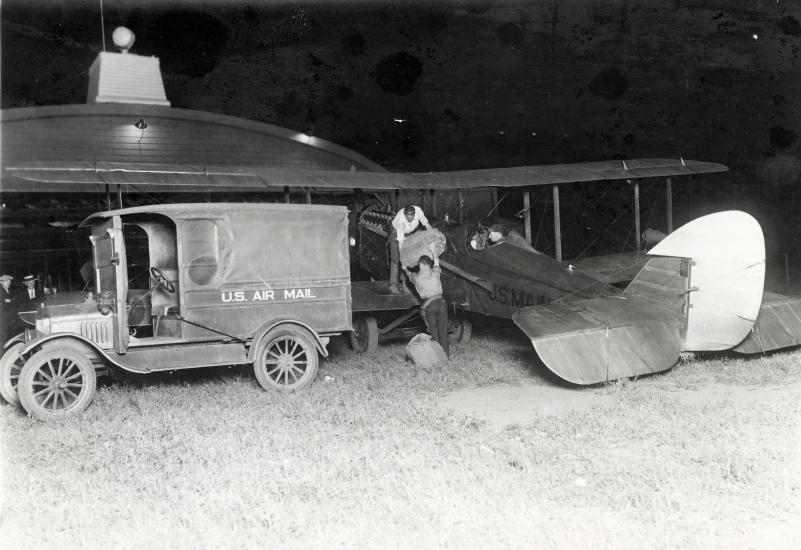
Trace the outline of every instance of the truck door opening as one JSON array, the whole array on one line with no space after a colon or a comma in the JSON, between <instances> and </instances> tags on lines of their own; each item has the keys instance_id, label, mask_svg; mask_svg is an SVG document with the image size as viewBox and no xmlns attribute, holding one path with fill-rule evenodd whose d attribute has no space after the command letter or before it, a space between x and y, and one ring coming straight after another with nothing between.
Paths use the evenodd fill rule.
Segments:
<instances>
[{"instance_id":1,"label":"truck door opening","mask_svg":"<svg viewBox=\"0 0 801 550\"><path fill-rule=\"evenodd\" d=\"M127 300L129 329L132 338L131 344L146 344L148 338L156 339L160 337L182 338L180 321L176 318L180 315L180 307L176 231L174 222L165 216L157 214L138 214L124 218L124 232L128 254L128 289Z\"/></svg>"}]
</instances>

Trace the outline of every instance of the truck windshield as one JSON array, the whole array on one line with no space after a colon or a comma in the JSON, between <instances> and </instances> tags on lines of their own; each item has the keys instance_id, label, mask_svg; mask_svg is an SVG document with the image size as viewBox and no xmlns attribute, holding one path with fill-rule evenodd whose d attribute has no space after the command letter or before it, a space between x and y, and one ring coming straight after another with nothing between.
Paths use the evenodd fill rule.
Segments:
<instances>
[{"instance_id":1,"label":"truck windshield","mask_svg":"<svg viewBox=\"0 0 801 550\"><path fill-rule=\"evenodd\" d=\"M95 241L94 246L95 256L94 261L97 274L97 285L96 292L101 292L107 290L113 291L116 287L114 263L112 261L115 257L114 240L106 236Z\"/></svg>"}]
</instances>

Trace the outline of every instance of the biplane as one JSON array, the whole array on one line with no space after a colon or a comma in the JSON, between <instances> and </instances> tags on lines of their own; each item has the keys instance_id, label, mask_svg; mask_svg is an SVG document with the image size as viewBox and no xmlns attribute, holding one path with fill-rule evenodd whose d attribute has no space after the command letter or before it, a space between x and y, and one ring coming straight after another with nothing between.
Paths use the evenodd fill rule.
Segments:
<instances>
[{"instance_id":1,"label":"biplane","mask_svg":"<svg viewBox=\"0 0 801 550\"><path fill-rule=\"evenodd\" d=\"M664 371L674 365L682 351L732 350L750 353L801 344L801 300L772 294L762 303L765 266L764 243L759 223L742 212L727 212L700 218L669 234L662 242L627 267L630 282L624 286L609 272L596 272L587 267L591 262L573 264L545 255L530 245L529 222L525 219L521 238L511 238L507 228L496 227L502 239L477 245L478 226L455 219L433 221L445 235L448 245L441 259L444 289L450 302L458 312L510 319L529 337L541 361L558 376L575 384L590 384ZM310 170L279 170L268 167L227 168L223 167L150 167L118 164L66 165L57 163L10 167L16 177L50 185L81 186L102 183L162 188L175 186L200 189L222 179L238 189L299 188L311 193L323 189L357 189L394 195L399 189L415 192L450 191L458 195L473 188L554 186L568 182L655 177L673 177L687 174L725 171L722 165L684 160L655 160L651 159L436 173L393 173ZM374 279L372 293L387 296L379 282L387 276L386 237L391 213L369 209L358 216L358 259ZM371 301L355 295L366 291L354 284L355 340L363 350L375 349L377 339L417 313L403 298L399 316L379 328L375 313L379 306L358 307ZM470 338L469 318L461 316L455 328L457 340ZM639 229L638 211L635 207L635 222Z\"/></svg>"}]
</instances>

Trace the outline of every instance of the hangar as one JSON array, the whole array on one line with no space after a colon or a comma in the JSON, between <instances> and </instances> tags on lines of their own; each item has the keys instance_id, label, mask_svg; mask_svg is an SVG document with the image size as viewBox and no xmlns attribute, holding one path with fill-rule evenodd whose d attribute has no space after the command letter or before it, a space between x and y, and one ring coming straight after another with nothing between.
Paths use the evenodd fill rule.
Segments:
<instances>
[{"instance_id":1,"label":"hangar","mask_svg":"<svg viewBox=\"0 0 801 550\"><path fill-rule=\"evenodd\" d=\"M269 124L208 112L171 107L166 97L157 58L125 53L101 52L90 69L87 104L6 109L0 115L3 139L0 154L0 263L5 271L19 279L27 273L37 273L46 284L64 290L80 290L79 267L91 256L87 236L76 225L90 214L99 210L163 202L212 201L310 202L311 189L282 181L281 171L301 168L369 172L385 172L381 166L354 151L319 138ZM237 175L238 170L255 165L274 167L277 174L271 182ZM207 166L219 167L213 175ZM138 167L135 175L128 170L133 166ZM75 178L76 172L91 176Z\"/></svg>"}]
</instances>

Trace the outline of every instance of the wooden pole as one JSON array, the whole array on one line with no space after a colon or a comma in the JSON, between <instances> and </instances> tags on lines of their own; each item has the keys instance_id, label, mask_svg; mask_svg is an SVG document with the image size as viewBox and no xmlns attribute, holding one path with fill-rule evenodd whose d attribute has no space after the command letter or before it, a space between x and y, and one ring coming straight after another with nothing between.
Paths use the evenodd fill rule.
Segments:
<instances>
[{"instance_id":1,"label":"wooden pole","mask_svg":"<svg viewBox=\"0 0 801 550\"><path fill-rule=\"evenodd\" d=\"M532 244L532 229L531 224L530 201L530 191L528 188L523 191L524 224L525 240L530 244Z\"/></svg>"},{"instance_id":2,"label":"wooden pole","mask_svg":"<svg viewBox=\"0 0 801 550\"><path fill-rule=\"evenodd\" d=\"M560 223L560 213L559 190L558 185L553 185L554 222L555 248L555 259L560 262L562 261L562 251Z\"/></svg>"},{"instance_id":3,"label":"wooden pole","mask_svg":"<svg viewBox=\"0 0 801 550\"><path fill-rule=\"evenodd\" d=\"M117 192L117 196L119 207L120 209L124 209L122 191L121 185L117 185L116 187Z\"/></svg>"},{"instance_id":4,"label":"wooden pole","mask_svg":"<svg viewBox=\"0 0 801 550\"><path fill-rule=\"evenodd\" d=\"M459 224L464 223L464 202L463 191L460 187L457 190L457 198L458 204L457 206L458 210L457 217Z\"/></svg>"},{"instance_id":5,"label":"wooden pole","mask_svg":"<svg viewBox=\"0 0 801 550\"><path fill-rule=\"evenodd\" d=\"M363 190L360 188L354 188L354 199L356 206L357 213L363 210L364 201Z\"/></svg>"},{"instance_id":6,"label":"wooden pole","mask_svg":"<svg viewBox=\"0 0 801 550\"><path fill-rule=\"evenodd\" d=\"M639 185L636 180L633 185L634 185L634 206L635 228L635 241L636 249L640 251L641 239L641 231L640 208L640 200Z\"/></svg>"},{"instance_id":7,"label":"wooden pole","mask_svg":"<svg viewBox=\"0 0 801 550\"><path fill-rule=\"evenodd\" d=\"M786 293L790 295L790 279L789 262L789 258L788 253L785 253L784 256L785 269L786 281Z\"/></svg>"},{"instance_id":8,"label":"wooden pole","mask_svg":"<svg viewBox=\"0 0 801 550\"><path fill-rule=\"evenodd\" d=\"M672 182L671 177L666 177L666 190L667 212L667 232L672 234L673 230L673 211L672 188Z\"/></svg>"}]
</instances>

